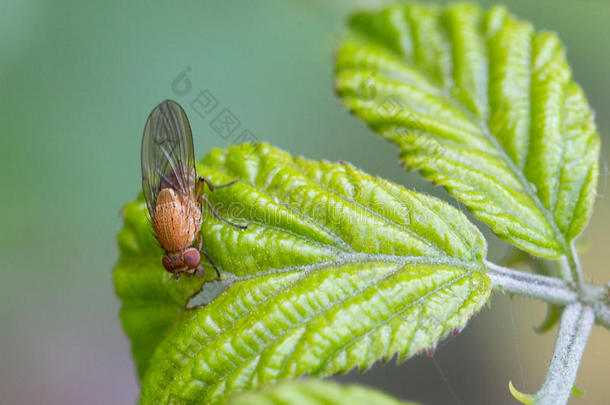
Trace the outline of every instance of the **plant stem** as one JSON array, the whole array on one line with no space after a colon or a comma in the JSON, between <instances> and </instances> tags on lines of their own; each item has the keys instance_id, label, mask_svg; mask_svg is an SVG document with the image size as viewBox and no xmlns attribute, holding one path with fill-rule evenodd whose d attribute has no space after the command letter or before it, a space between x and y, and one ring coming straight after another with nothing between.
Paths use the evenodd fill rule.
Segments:
<instances>
[{"instance_id":1,"label":"plant stem","mask_svg":"<svg viewBox=\"0 0 610 405\"><path fill-rule=\"evenodd\" d=\"M541 389L536 395L536 405L556 405L567 404L577 373L578 368L595 318L592 308L580 303L574 303L567 306L563 312L553 355L548 371L546 379Z\"/></svg>"},{"instance_id":2,"label":"plant stem","mask_svg":"<svg viewBox=\"0 0 610 405\"><path fill-rule=\"evenodd\" d=\"M567 305L575 302L579 299L577 292L570 288L567 282L557 278L534 274L527 273L511 269L486 261L485 263L489 270L488 275L491 279L494 287L501 287L505 292L517 294L539 299L549 303L563 305Z\"/></svg>"},{"instance_id":3,"label":"plant stem","mask_svg":"<svg viewBox=\"0 0 610 405\"><path fill-rule=\"evenodd\" d=\"M558 272L560 277L567 282L574 283L575 277L574 279L574 274L571 269L573 268L570 264L570 259L569 255L565 255L557 260Z\"/></svg>"},{"instance_id":4,"label":"plant stem","mask_svg":"<svg viewBox=\"0 0 610 405\"><path fill-rule=\"evenodd\" d=\"M562 276L566 281L575 283L577 288L579 289L583 286L584 280L579 258L575 245L574 241L572 241L569 247L570 251L564 256L564 260L560 260L560 266L562 269Z\"/></svg>"},{"instance_id":5,"label":"plant stem","mask_svg":"<svg viewBox=\"0 0 610 405\"><path fill-rule=\"evenodd\" d=\"M610 330L610 306L601 302L593 303L593 309L596 317L596 321L601 325Z\"/></svg>"}]
</instances>

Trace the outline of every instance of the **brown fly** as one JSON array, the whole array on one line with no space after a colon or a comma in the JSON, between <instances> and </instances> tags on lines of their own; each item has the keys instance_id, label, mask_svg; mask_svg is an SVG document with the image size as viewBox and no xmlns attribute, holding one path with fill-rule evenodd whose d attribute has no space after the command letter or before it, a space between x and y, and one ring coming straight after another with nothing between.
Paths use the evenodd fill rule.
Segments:
<instances>
[{"instance_id":1,"label":"brown fly","mask_svg":"<svg viewBox=\"0 0 610 405\"><path fill-rule=\"evenodd\" d=\"M164 268L178 279L181 274L192 275L199 267L201 259L200 253L203 252L220 277L219 271L203 248L200 231L202 223L202 210L204 201L215 217L243 230L246 226L236 224L222 218L203 193L204 183L212 190L233 185L235 181L215 187L208 178L196 176L193 141L190 125L185 112L179 104L170 100L165 100L154 108L148 118L144 129L141 150L143 191L154 232L159 243L166 252L162 260Z\"/></svg>"}]
</instances>

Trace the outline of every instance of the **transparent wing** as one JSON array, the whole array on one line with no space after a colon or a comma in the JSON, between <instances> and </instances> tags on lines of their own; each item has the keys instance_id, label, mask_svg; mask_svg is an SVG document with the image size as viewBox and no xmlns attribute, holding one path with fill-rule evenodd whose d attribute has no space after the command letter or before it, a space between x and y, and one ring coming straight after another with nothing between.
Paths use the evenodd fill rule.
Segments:
<instances>
[{"instance_id":1,"label":"transparent wing","mask_svg":"<svg viewBox=\"0 0 610 405\"><path fill-rule=\"evenodd\" d=\"M184 198L194 198L196 182L196 177L193 142L191 130L186 114L179 104L171 100L165 100L154 108L148 118L144 129L141 148L142 170L142 185L145 198L151 218L152 218L158 194L162 188L172 188Z\"/></svg>"}]
</instances>

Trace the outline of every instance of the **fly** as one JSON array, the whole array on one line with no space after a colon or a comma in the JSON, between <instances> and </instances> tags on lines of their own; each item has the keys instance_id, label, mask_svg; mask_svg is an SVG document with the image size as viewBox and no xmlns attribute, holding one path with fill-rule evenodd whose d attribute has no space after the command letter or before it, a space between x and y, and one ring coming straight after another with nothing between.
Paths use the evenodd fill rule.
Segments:
<instances>
[{"instance_id":1,"label":"fly","mask_svg":"<svg viewBox=\"0 0 610 405\"><path fill-rule=\"evenodd\" d=\"M192 133L186 113L178 103L170 100L165 100L154 108L147 119L143 134L141 150L142 168L142 183L144 195L155 236L166 253L161 261L165 269L179 278L180 274L192 275L199 267L201 260L201 252L203 252L219 277L219 271L207 253L203 250L201 232L203 203L206 203L215 217L237 228L246 229L245 225L234 224L221 216L203 193L205 183L211 191L234 184L237 180L216 187L209 179L202 176L198 177L196 173Z\"/></svg>"}]
</instances>

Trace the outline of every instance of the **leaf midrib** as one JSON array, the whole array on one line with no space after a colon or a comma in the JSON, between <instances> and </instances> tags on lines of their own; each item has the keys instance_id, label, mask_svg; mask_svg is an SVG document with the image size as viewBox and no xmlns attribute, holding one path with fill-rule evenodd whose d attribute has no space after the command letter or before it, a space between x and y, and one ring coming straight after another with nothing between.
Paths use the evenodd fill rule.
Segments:
<instances>
[{"instance_id":1,"label":"leaf midrib","mask_svg":"<svg viewBox=\"0 0 610 405\"><path fill-rule=\"evenodd\" d=\"M330 304L311 314L308 319L298 325L291 326L285 330L278 336L273 335L275 339L261 350L255 353L251 356L241 360L240 365L260 355L264 350L282 337L299 327L303 326L309 322L316 316L344 303L350 299L362 294L367 290L373 287L395 275L408 264L412 263L408 262L404 263L396 261L397 266L388 271L388 273L364 287L359 288L337 301ZM393 319L414 306L421 303L423 299L444 289L460 281L474 273L477 270L474 269L465 271L462 275L444 282L443 283L407 305L397 314L392 314L388 319ZM285 288L289 288L302 281L307 278L308 272L303 272L299 277L289 283ZM256 307L263 305L270 300L277 296L277 294L283 292L284 289L279 289L260 302ZM218 379L222 382L238 367L236 366ZM386 321L375 324L370 330L376 329ZM215 335L208 343L215 340L220 335ZM245 317L250 313L250 308L244 315ZM427 263L418 263L414 261L413 264L429 264ZM209 387L216 386L213 382ZM224 331L220 333L226 333L225 329ZM167 392L166 388L163 392ZM206 397L208 392L206 390Z\"/></svg>"},{"instance_id":2,"label":"leaf midrib","mask_svg":"<svg viewBox=\"0 0 610 405\"><path fill-rule=\"evenodd\" d=\"M231 279L226 279L229 281L245 281L272 275L278 275L284 273L300 273L299 277L289 283L286 288L302 281L311 272L338 265L349 263L394 263L398 265L380 280L390 277L408 264L418 265L419 264L435 266L444 266L465 269L465 274L460 279L469 275L477 271L484 271L485 268L483 263L477 263L469 262L458 259L446 257L432 259L427 257L404 256L369 254L358 253L342 255L336 259L305 266L298 266L258 273L255 275ZM366 289L360 288L342 299L339 303L344 301L361 293ZM257 306L261 305L281 292L280 289L262 301ZM170 381L163 390L166 393L172 383ZM214 340L218 335L210 338L209 342ZM285 330L283 336L288 332ZM175 381L176 375L172 380ZM250 311L249 309L245 315Z\"/></svg>"},{"instance_id":3,"label":"leaf midrib","mask_svg":"<svg viewBox=\"0 0 610 405\"><path fill-rule=\"evenodd\" d=\"M481 129L482 135L498 149L500 157L507 163L507 167L519 182L528 196L534 203L536 207L541 213L553 232L556 241L562 248L564 255L568 254L569 250L564 236L553 217L552 212L548 210L541 201L537 193L532 189L531 184L523 172L518 169L514 161L508 155L506 151L500 144L497 138L491 132L486 122L478 119L463 105L456 101L456 105L472 118L473 122Z\"/></svg>"},{"instance_id":4,"label":"leaf midrib","mask_svg":"<svg viewBox=\"0 0 610 405\"><path fill-rule=\"evenodd\" d=\"M406 256L382 254L359 253L346 253L335 256L333 259L305 265L266 270L255 274L238 277L229 272L222 272L223 280L231 282L241 282L267 276L293 272L305 273L305 274L328 267L339 266L346 263L353 264L361 264L380 263L387 264L391 263L405 266L409 264L418 265L445 266L449 267L462 268L468 271L485 271L485 267L483 263L475 260L469 261L458 259L453 257L445 256L429 257L431 256Z\"/></svg>"},{"instance_id":5,"label":"leaf midrib","mask_svg":"<svg viewBox=\"0 0 610 405\"><path fill-rule=\"evenodd\" d=\"M448 100L470 118L471 122L479 128L483 136L497 149L499 157L505 161L509 170L516 178L522 187L527 196L533 201L537 209L540 211L553 233L555 240L560 246L565 256L570 256L570 251L565 237L561 231L552 214L542 203L537 193L534 192L530 183L525 176L517 167L515 163L508 155L505 150L499 143L497 139L491 132L486 122L477 118L472 111L468 108L451 93L451 89L447 86L442 84L438 85L438 81L433 78L427 71L422 69L415 60L411 65L417 71L424 76L432 83L437 83L437 87L442 89L442 92ZM381 42L365 37L364 42L372 43L382 47L386 51L394 56L401 66L407 65L408 61L404 60L403 57ZM445 23L440 18L439 25L443 31L443 35L449 46L449 52L453 55L451 49L454 45L447 33L447 28ZM352 34L356 32L355 41L362 41L363 36L360 32L352 30ZM489 71L489 58L487 54L485 58L487 71ZM452 56L452 68L456 65ZM487 91L489 91L489 83L487 83ZM484 48L487 50L487 43Z\"/></svg>"}]
</instances>

